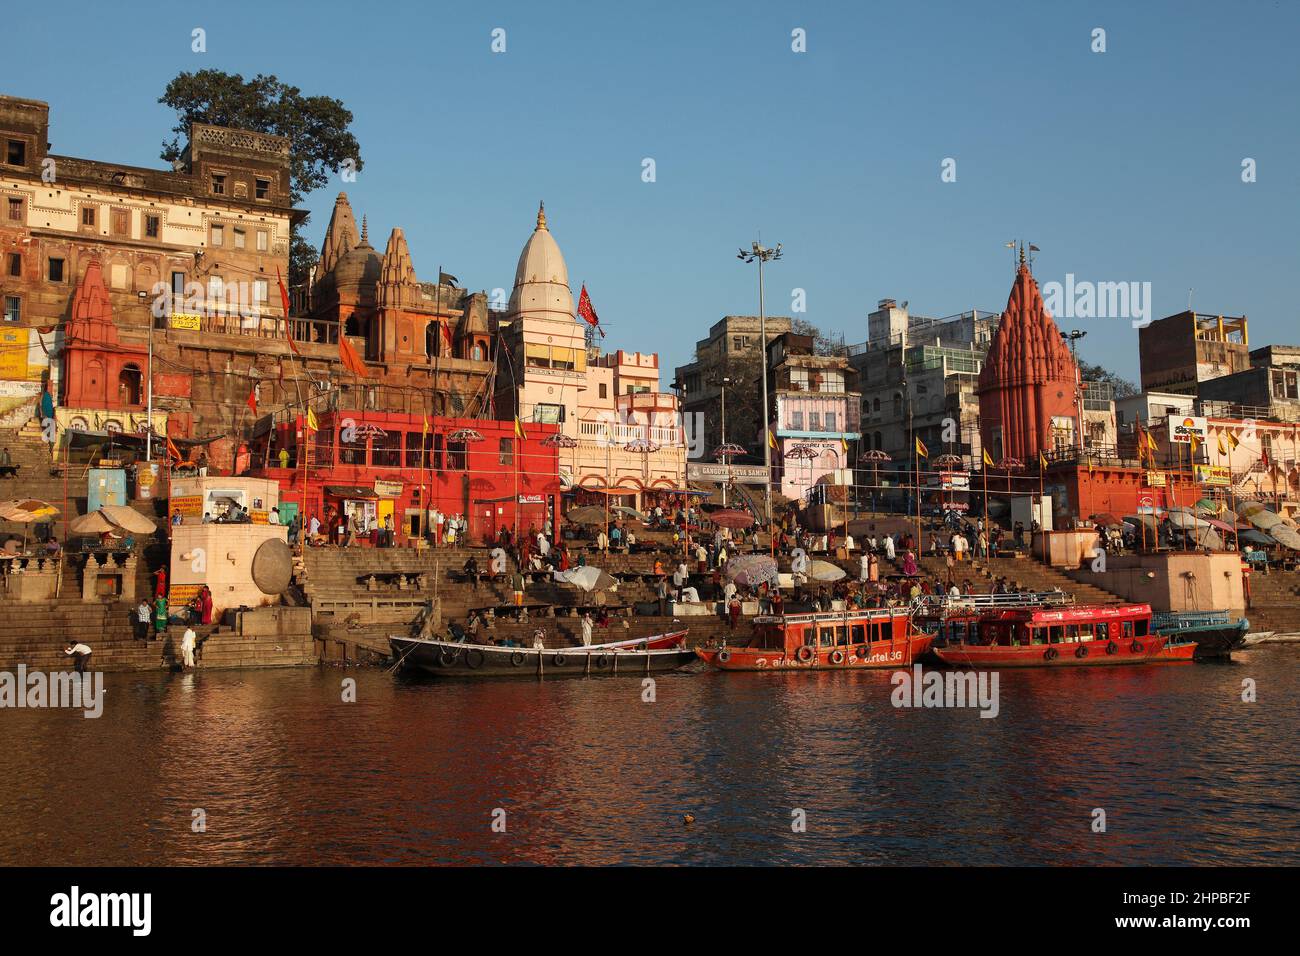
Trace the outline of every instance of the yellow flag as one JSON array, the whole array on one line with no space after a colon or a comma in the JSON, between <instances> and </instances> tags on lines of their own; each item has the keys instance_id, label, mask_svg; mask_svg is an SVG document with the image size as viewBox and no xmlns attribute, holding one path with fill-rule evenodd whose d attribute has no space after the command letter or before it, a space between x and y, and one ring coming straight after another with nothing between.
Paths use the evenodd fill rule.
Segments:
<instances>
[{"instance_id":1,"label":"yellow flag","mask_svg":"<svg viewBox=\"0 0 1300 956\"><path fill-rule=\"evenodd\" d=\"M841 438L842 449L846 454L849 450L849 445L847 439Z\"/></svg>"},{"instance_id":2,"label":"yellow flag","mask_svg":"<svg viewBox=\"0 0 1300 956\"><path fill-rule=\"evenodd\" d=\"M1217 436L1217 447L1220 455L1227 455L1228 451L1226 447L1222 433Z\"/></svg>"},{"instance_id":3,"label":"yellow flag","mask_svg":"<svg viewBox=\"0 0 1300 956\"><path fill-rule=\"evenodd\" d=\"M1195 436L1190 436L1190 453L1194 455L1198 449L1201 443Z\"/></svg>"},{"instance_id":4,"label":"yellow flag","mask_svg":"<svg viewBox=\"0 0 1300 956\"><path fill-rule=\"evenodd\" d=\"M994 462L986 449L982 451L982 457L984 465L988 467L994 467Z\"/></svg>"},{"instance_id":5,"label":"yellow flag","mask_svg":"<svg viewBox=\"0 0 1300 956\"><path fill-rule=\"evenodd\" d=\"M916 454L922 457L928 458L928 449L918 436L915 439L915 446Z\"/></svg>"},{"instance_id":6,"label":"yellow flag","mask_svg":"<svg viewBox=\"0 0 1300 956\"><path fill-rule=\"evenodd\" d=\"M1149 429L1146 432L1146 443L1149 450L1153 451L1157 450L1157 445Z\"/></svg>"},{"instance_id":7,"label":"yellow flag","mask_svg":"<svg viewBox=\"0 0 1300 956\"><path fill-rule=\"evenodd\" d=\"M308 429L314 431L319 430L318 422L313 409L309 408L307 409L306 424Z\"/></svg>"},{"instance_id":8,"label":"yellow flag","mask_svg":"<svg viewBox=\"0 0 1300 956\"><path fill-rule=\"evenodd\" d=\"M515 435L521 439L525 439L526 437L522 423L519 417L515 416Z\"/></svg>"},{"instance_id":9,"label":"yellow flag","mask_svg":"<svg viewBox=\"0 0 1300 956\"><path fill-rule=\"evenodd\" d=\"M775 436L771 429L769 427L768 432L768 442L770 447L775 450L778 446Z\"/></svg>"},{"instance_id":10,"label":"yellow flag","mask_svg":"<svg viewBox=\"0 0 1300 956\"><path fill-rule=\"evenodd\" d=\"M1235 450L1240 444L1239 440L1232 432L1226 433L1226 438L1230 448Z\"/></svg>"},{"instance_id":11,"label":"yellow flag","mask_svg":"<svg viewBox=\"0 0 1300 956\"><path fill-rule=\"evenodd\" d=\"M429 429L429 422L427 416L422 416L422 435L428 434Z\"/></svg>"},{"instance_id":12,"label":"yellow flag","mask_svg":"<svg viewBox=\"0 0 1300 956\"><path fill-rule=\"evenodd\" d=\"M1048 466L1048 463L1044 453L1040 449L1039 456L1039 463L1041 469L1046 470Z\"/></svg>"}]
</instances>

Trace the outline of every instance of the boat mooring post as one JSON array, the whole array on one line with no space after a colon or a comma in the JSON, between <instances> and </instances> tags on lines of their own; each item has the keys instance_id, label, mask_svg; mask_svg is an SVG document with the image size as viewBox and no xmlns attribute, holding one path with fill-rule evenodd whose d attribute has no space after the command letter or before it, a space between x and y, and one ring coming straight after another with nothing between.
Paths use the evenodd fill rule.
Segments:
<instances>
[{"instance_id":1,"label":"boat mooring post","mask_svg":"<svg viewBox=\"0 0 1300 956\"><path fill-rule=\"evenodd\" d=\"M591 653L589 650L586 654L585 676L590 676L591 670Z\"/></svg>"},{"instance_id":2,"label":"boat mooring post","mask_svg":"<svg viewBox=\"0 0 1300 956\"><path fill-rule=\"evenodd\" d=\"M544 649L539 649L538 654L537 675L539 678L543 677L544 672L543 655Z\"/></svg>"}]
</instances>

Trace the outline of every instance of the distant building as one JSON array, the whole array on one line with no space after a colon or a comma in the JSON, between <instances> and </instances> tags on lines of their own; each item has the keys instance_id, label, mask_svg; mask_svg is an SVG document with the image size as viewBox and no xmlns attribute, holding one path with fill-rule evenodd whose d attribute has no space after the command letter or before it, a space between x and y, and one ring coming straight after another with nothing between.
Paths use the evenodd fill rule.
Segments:
<instances>
[{"instance_id":1,"label":"distant building","mask_svg":"<svg viewBox=\"0 0 1300 956\"><path fill-rule=\"evenodd\" d=\"M676 381L681 388L683 414L692 422L702 423L702 439L697 444L709 458L721 442L721 378L725 376L755 379L728 390L727 442L743 446L758 460L762 459L762 420L759 375L763 366L764 349L760 341L758 316L727 315L710 328L708 337L697 342L693 361L675 369ZM769 343L792 329L789 317L766 316L764 330ZM692 442L698 437L692 432Z\"/></svg>"},{"instance_id":2,"label":"distant building","mask_svg":"<svg viewBox=\"0 0 1300 956\"><path fill-rule=\"evenodd\" d=\"M1185 311L1153 322L1139 330L1139 352L1142 390L1196 395L1201 383L1242 371L1250 366L1247 321L1245 317L1229 317Z\"/></svg>"},{"instance_id":3,"label":"distant building","mask_svg":"<svg viewBox=\"0 0 1300 956\"><path fill-rule=\"evenodd\" d=\"M769 393L772 404L772 426L777 446L772 452L774 479L785 498L800 499L816 484L848 485L853 482L849 443L859 440L859 394L846 389L850 366L845 357L814 355L814 338L787 332L768 344Z\"/></svg>"}]
</instances>

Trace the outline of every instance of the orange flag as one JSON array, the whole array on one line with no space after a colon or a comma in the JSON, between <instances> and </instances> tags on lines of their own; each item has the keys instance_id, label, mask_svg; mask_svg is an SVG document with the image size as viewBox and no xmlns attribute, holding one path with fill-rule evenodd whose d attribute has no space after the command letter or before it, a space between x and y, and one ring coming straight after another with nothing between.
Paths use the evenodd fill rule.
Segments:
<instances>
[{"instance_id":1,"label":"orange flag","mask_svg":"<svg viewBox=\"0 0 1300 956\"><path fill-rule=\"evenodd\" d=\"M246 404L256 417L257 412L257 387L255 383L251 389Z\"/></svg>"},{"instance_id":2,"label":"orange flag","mask_svg":"<svg viewBox=\"0 0 1300 956\"><path fill-rule=\"evenodd\" d=\"M340 358L344 366L351 372L358 377L364 378L368 377L368 372L363 362L340 329L339 344Z\"/></svg>"}]
</instances>

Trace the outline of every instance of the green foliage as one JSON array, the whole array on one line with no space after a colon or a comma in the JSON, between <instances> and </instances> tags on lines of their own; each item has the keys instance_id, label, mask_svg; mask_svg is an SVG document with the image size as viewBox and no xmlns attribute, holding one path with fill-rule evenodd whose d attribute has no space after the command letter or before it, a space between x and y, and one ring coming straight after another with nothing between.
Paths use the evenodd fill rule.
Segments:
<instances>
[{"instance_id":1,"label":"green foliage","mask_svg":"<svg viewBox=\"0 0 1300 956\"><path fill-rule=\"evenodd\" d=\"M328 184L331 173L337 173L349 159L354 170L360 171L363 165L359 143L349 128L354 116L339 100L325 96L304 96L299 88L281 82L273 75L258 75L247 81L241 76L212 69L181 73L169 82L159 102L177 111L172 141L163 143L161 158L170 162L182 156L191 124L200 123L243 129L287 137L290 141L291 165L290 169L291 201L297 206L307 194ZM305 218L292 238L289 269L291 282L303 282L316 259L316 251L299 234Z\"/></svg>"},{"instance_id":2,"label":"green foliage","mask_svg":"<svg viewBox=\"0 0 1300 956\"><path fill-rule=\"evenodd\" d=\"M1083 382L1101 382L1110 383L1114 388L1114 394L1117 399L1126 398L1139 394L1140 390L1134 383L1099 365L1091 364L1080 361L1079 365L1081 378Z\"/></svg>"}]
</instances>

